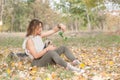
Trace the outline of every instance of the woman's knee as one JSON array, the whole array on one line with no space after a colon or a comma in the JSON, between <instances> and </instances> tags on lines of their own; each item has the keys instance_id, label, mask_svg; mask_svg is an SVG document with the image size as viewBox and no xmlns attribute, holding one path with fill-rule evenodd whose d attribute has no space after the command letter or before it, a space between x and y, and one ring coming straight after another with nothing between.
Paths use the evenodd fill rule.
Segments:
<instances>
[{"instance_id":1,"label":"woman's knee","mask_svg":"<svg viewBox=\"0 0 120 80\"><path fill-rule=\"evenodd\" d=\"M47 54L52 57L53 56L57 55L56 54L55 51L48 51Z\"/></svg>"},{"instance_id":2,"label":"woman's knee","mask_svg":"<svg viewBox=\"0 0 120 80\"><path fill-rule=\"evenodd\" d=\"M61 46L61 49L64 51L69 50L66 46Z\"/></svg>"},{"instance_id":3,"label":"woman's knee","mask_svg":"<svg viewBox=\"0 0 120 80\"><path fill-rule=\"evenodd\" d=\"M61 48L64 50L69 49L65 46L61 46Z\"/></svg>"}]
</instances>

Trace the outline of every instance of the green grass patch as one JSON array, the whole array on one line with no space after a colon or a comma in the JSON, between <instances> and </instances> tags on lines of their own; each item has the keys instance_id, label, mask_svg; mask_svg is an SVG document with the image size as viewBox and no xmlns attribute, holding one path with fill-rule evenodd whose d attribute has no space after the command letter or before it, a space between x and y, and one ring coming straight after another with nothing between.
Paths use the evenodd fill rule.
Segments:
<instances>
[{"instance_id":1,"label":"green grass patch","mask_svg":"<svg viewBox=\"0 0 120 80\"><path fill-rule=\"evenodd\" d=\"M118 35L109 35L99 34L94 36L92 35L93 36L89 35L80 37L69 37L68 35L68 39L66 41L61 38L62 37L56 37L58 38L54 37L51 39L55 45L59 46L61 45L72 46L76 46L80 47L78 46L90 47L94 47L99 46L103 47L116 46L120 46L120 36ZM21 47L24 39L20 37L1 37L0 40L0 46L3 47Z\"/></svg>"},{"instance_id":2,"label":"green grass patch","mask_svg":"<svg viewBox=\"0 0 120 80\"><path fill-rule=\"evenodd\" d=\"M97 34L99 35L91 36L90 35L79 37L71 37L67 39L69 40L65 41L64 40L60 38L58 39L54 39L53 41L56 45L60 45L73 46L79 46L90 47L94 47L99 46L103 47L116 46L120 46L120 36L116 35L111 35Z\"/></svg>"},{"instance_id":3,"label":"green grass patch","mask_svg":"<svg viewBox=\"0 0 120 80\"><path fill-rule=\"evenodd\" d=\"M74 73L70 71L64 70L62 71L60 71L59 74L60 79L63 80L68 78L72 78L74 75Z\"/></svg>"},{"instance_id":4,"label":"green grass patch","mask_svg":"<svg viewBox=\"0 0 120 80\"><path fill-rule=\"evenodd\" d=\"M20 37L1 37L0 40L0 46L5 47L21 47L22 45L22 43L24 39Z\"/></svg>"}]
</instances>

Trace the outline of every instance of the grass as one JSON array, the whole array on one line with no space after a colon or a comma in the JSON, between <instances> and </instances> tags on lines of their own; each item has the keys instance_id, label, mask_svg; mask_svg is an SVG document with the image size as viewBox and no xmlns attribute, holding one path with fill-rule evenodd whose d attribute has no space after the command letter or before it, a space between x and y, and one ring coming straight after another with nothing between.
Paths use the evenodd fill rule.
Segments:
<instances>
[{"instance_id":1,"label":"grass","mask_svg":"<svg viewBox=\"0 0 120 80\"><path fill-rule=\"evenodd\" d=\"M22 46L23 38L19 37L3 37L3 35L0 39L0 46L5 47L21 47Z\"/></svg>"},{"instance_id":2,"label":"grass","mask_svg":"<svg viewBox=\"0 0 120 80\"><path fill-rule=\"evenodd\" d=\"M69 46L76 46L81 47L79 46L90 47L94 47L99 46L104 47L115 46L119 46L120 44L120 36L118 35L108 35L101 34L93 36L89 36L75 37L71 37L67 39L69 40L65 41L61 39L56 39L58 40L54 39L53 42L57 45L62 45L63 44Z\"/></svg>"},{"instance_id":3,"label":"grass","mask_svg":"<svg viewBox=\"0 0 120 80\"><path fill-rule=\"evenodd\" d=\"M80 47L78 46L91 47L99 46L104 47L115 46L119 46L120 44L120 36L118 35L111 35L97 34L99 35L91 36L90 35L79 37L71 37L67 36L69 37L65 42L61 37L53 38L51 39L55 45L59 46L61 45L72 46L76 46ZM0 47L21 47L22 45L22 43L24 39L23 37L11 37L13 36L9 37L3 37L3 35L0 39Z\"/></svg>"},{"instance_id":4,"label":"grass","mask_svg":"<svg viewBox=\"0 0 120 80\"><path fill-rule=\"evenodd\" d=\"M61 79L61 80L69 78L72 78L74 74L70 71L62 70L64 71L60 71L59 76Z\"/></svg>"}]
</instances>

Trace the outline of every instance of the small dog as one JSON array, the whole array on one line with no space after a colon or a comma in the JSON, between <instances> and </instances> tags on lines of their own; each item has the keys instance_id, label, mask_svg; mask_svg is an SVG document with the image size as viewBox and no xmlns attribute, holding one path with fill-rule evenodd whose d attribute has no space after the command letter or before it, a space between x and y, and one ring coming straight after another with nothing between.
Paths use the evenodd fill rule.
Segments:
<instances>
[{"instance_id":1,"label":"small dog","mask_svg":"<svg viewBox=\"0 0 120 80\"><path fill-rule=\"evenodd\" d=\"M10 52L10 55L9 53L8 58L11 60L18 61L22 61L26 60L30 61L29 56L25 53L18 53ZM52 44L52 41L50 40L46 40L44 44L45 44L43 49L47 47L48 47L48 45Z\"/></svg>"},{"instance_id":2,"label":"small dog","mask_svg":"<svg viewBox=\"0 0 120 80\"><path fill-rule=\"evenodd\" d=\"M10 52L10 54L6 57L13 61L18 61L16 62L21 61L27 61L25 62L30 61L31 61L27 54L25 53L18 53Z\"/></svg>"}]
</instances>

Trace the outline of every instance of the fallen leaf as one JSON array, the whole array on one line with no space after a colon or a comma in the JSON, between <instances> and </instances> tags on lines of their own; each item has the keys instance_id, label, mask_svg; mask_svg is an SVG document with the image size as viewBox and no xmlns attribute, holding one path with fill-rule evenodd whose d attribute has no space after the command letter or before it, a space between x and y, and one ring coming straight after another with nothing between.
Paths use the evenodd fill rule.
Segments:
<instances>
[{"instance_id":1,"label":"fallen leaf","mask_svg":"<svg viewBox=\"0 0 120 80\"><path fill-rule=\"evenodd\" d=\"M84 63L80 63L79 67L83 69L83 67L84 69L86 65Z\"/></svg>"},{"instance_id":2,"label":"fallen leaf","mask_svg":"<svg viewBox=\"0 0 120 80\"><path fill-rule=\"evenodd\" d=\"M11 72L11 71L8 67L7 72L9 75Z\"/></svg>"}]
</instances>

